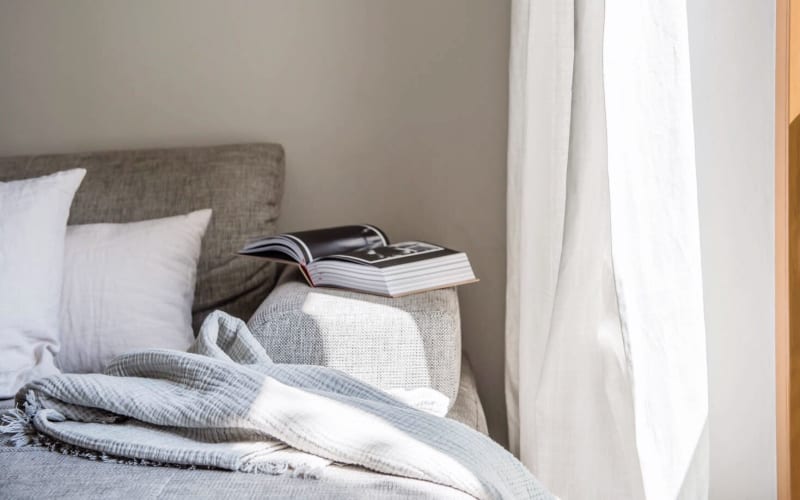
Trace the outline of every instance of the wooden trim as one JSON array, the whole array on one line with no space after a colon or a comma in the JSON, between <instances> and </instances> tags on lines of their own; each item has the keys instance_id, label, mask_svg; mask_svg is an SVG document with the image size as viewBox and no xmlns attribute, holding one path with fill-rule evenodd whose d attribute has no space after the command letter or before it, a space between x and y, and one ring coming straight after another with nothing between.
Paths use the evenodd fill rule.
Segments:
<instances>
[{"instance_id":1,"label":"wooden trim","mask_svg":"<svg viewBox=\"0 0 800 500\"><path fill-rule=\"evenodd\" d=\"M793 219L792 207L799 193L791 191L789 146L790 120L790 57L791 53L790 32L790 8L792 0L776 0L776 90L775 117L775 267L776 387L776 419L777 487L779 500L791 500L794 496L792 487L795 483L792 472L792 421L794 416L792 410L792 356L792 317L800 311L792 309L797 298L792 295L791 257L797 252L791 237L793 226L799 222Z\"/></svg>"},{"instance_id":2,"label":"wooden trim","mask_svg":"<svg viewBox=\"0 0 800 500\"><path fill-rule=\"evenodd\" d=\"M787 6L787 12L782 12L784 19L778 19L776 23L776 28L779 23L784 35L784 47L788 44L788 53L785 48L782 56L785 56L783 63L785 67L784 83L786 84L786 75L788 75L788 107L789 111L788 122L791 125L800 114L800 64L797 64L797 58L800 54L800 12L800 8L792 8L798 7L798 3L792 0L783 0ZM795 61L794 65L791 61Z\"/></svg>"}]
</instances>

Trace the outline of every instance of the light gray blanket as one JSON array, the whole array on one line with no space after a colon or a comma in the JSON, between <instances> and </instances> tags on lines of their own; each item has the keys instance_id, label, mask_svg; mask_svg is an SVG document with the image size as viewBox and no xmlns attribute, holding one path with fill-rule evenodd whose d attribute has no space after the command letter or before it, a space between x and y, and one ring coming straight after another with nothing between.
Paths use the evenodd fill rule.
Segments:
<instances>
[{"instance_id":1,"label":"light gray blanket","mask_svg":"<svg viewBox=\"0 0 800 500\"><path fill-rule=\"evenodd\" d=\"M313 478L325 475L325 466L333 462L360 466L374 471L447 485L479 498L553 498L513 456L485 436L457 422L418 411L376 389L335 370L314 366L273 364L242 321L218 312L208 317L190 351L148 350L120 356L109 365L104 374L58 375L34 381L20 391L17 410L0 430L17 445L46 445L52 449L109 460L221 468L229 470L294 474Z\"/></svg>"}]
</instances>

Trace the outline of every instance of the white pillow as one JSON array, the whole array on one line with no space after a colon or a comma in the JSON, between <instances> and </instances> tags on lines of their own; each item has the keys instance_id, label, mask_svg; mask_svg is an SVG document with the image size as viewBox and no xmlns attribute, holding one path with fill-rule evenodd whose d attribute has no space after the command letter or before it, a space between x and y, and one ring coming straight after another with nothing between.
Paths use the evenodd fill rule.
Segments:
<instances>
[{"instance_id":1,"label":"white pillow","mask_svg":"<svg viewBox=\"0 0 800 500\"><path fill-rule=\"evenodd\" d=\"M57 373L53 359L59 348L59 306L62 277L65 231L72 199L86 172L82 169L74 169L39 178L0 183L0 399L12 398L22 385L33 379Z\"/></svg>"},{"instance_id":2,"label":"white pillow","mask_svg":"<svg viewBox=\"0 0 800 500\"><path fill-rule=\"evenodd\" d=\"M61 333L62 349L55 362L64 372L73 373L99 372L116 356L132 350L147 348L187 349L193 341L191 313L201 241L211 216L211 209L205 209L185 215L124 224L96 224L69 226L66 234L64 276L61 306Z\"/></svg>"}]
</instances>

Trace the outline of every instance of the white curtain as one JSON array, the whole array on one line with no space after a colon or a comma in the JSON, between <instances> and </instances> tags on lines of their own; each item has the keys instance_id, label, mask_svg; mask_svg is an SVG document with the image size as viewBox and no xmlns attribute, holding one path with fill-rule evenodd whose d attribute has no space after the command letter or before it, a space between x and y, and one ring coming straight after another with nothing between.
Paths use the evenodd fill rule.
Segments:
<instances>
[{"instance_id":1,"label":"white curtain","mask_svg":"<svg viewBox=\"0 0 800 500\"><path fill-rule=\"evenodd\" d=\"M708 497L707 382L686 7L683 0L513 0L510 81L510 118L508 163L507 386L510 448L561 499L663 499Z\"/></svg>"}]
</instances>

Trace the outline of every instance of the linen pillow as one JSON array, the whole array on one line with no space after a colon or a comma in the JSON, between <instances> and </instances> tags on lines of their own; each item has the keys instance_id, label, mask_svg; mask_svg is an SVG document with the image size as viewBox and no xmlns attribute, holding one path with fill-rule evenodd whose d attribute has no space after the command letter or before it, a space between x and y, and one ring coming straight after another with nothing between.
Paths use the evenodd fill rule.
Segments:
<instances>
[{"instance_id":1,"label":"linen pillow","mask_svg":"<svg viewBox=\"0 0 800 500\"><path fill-rule=\"evenodd\" d=\"M147 348L187 349L193 341L193 334L191 313L202 238L211 217L211 209L205 209L184 215L130 223L113 224L109 223L69 226L66 233L64 275L61 308L61 331L62 349L56 360L57 366L67 373L99 372L116 356L132 350Z\"/></svg>"},{"instance_id":2,"label":"linen pillow","mask_svg":"<svg viewBox=\"0 0 800 500\"><path fill-rule=\"evenodd\" d=\"M82 169L74 169L38 178L0 183L0 399L12 398L22 385L31 380L58 372L53 361L59 347L59 304L61 293L65 231L72 199L86 172Z\"/></svg>"}]
</instances>

